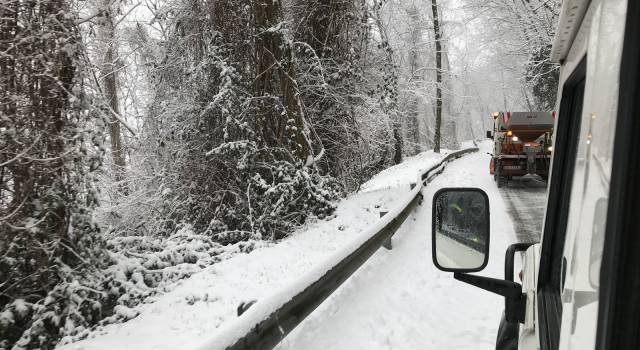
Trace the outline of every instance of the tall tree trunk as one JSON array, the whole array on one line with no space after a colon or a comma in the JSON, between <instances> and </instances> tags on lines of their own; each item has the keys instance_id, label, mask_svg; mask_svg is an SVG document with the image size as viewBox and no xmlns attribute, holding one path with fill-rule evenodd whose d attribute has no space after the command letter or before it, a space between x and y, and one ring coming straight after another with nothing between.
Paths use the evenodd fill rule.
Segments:
<instances>
[{"instance_id":1,"label":"tall tree trunk","mask_svg":"<svg viewBox=\"0 0 640 350\"><path fill-rule=\"evenodd\" d=\"M121 181L125 178L125 156L121 133L121 126L117 116L120 116L117 75L115 62L118 58L113 11L111 7L110 0L102 0L100 10L102 14L99 28L100 38L104 47L104 51L103 60L100 69L102 80L102 92L111 110L109 111L110 117L109 130L111 145L111 151L114 167L114 171L116 180Z\"/></svg>"},{"instance_id":2,"label":"tall tree trunk","mask_svg":"<svg viewBox=\"0 0 640 350\"><path fill-rule=\"evenodd\" d=\"M440 153L441 139L442 111L442 58L442 52L441 33L439 19L438 15L437 0L432 0L432 6L434 30L436 53L436 121L434 137L434 152Z\"/></svg>"},{"instance_id":3,"label":"tall tree trunk","mask_svg":"<svg viewBox=\"0 0 640 350\"><path fill-rule=\"evenodd\" d=\"M0 347L8 349L53 349L61 336L72 334L70 330L56 327L71 322L76 326L88 328L87 318L94 320L100 310L85 306L100 304L94 297L99 291L84 293L81 298L74 290L90 290L84 286L100 284L95 272L101 268L97 255L102 254L96 225L92 219L92 211L97 195L91 174L100 162L100 152L83 152L87 142L100 140L95 131L94 108L83 99L82 74L79 63L80 39L71 1L53 0L26 1L0 1L0 124L0 257L0 314L10 314L11 321L0 324ZM12 302L23 300L24 312L16 313ZM79 281L78 286L70 286L71 281Z\"/></svg>"},{"instance_id":4,"label":"tall tree trunk","mask_svg":"<svg viewBox=\"0 0 640 350\"><path fill-rule=\"evenodd\" d=\"M393 159L395 165L402 162L403 144L401 125L397 109L398 91L398 77L396 71L396 67L393 56L393 49L390 42L386 28L382 22L381 7L385 3L381 2L374 5L375 20L381 37L381 47L385 52L386 61L384 67L384 84L382 88L381 104L384 111L389 115L392 126L392 131L394 142L394 155Z\"/></svg>"},{"instance_id":5,"label":"tall tree trunk","mask_svg":"<svg viewBox=\"0 0 640 350\"><path fill-rule=\"evenodd\" d=\"M353 26L354 17L352 18L354 7L353 1L319 0L291 0L290 5L289 21L296 29L293 33L295 41L308 44L313 50L311 61L307 55L302 55L301 69L309 69L310 65L321 68L322 79L326 84L326 88L318 89L319 79L306 76L305 86L302 90L303 98L311 98L313 106L305 112L313 127L312 135L320 148L318 157L322 156L324 160L320 165L323 172L331 173L337 177L342 176L342 165L346 161L343 150L351 145L350 139L354 136L347 131L352 127L341 127L350 124L352 112L343 106L349 106L348 100L353 93L336 94L336 91L351 91L353 83L352 79L345 79L344 72L357 63L351 60L355 52L350 36L357 34L350 31Z\"/></svg>"},{"instance_id":6,"label":"tall tree trunk","mask_svg":"<svg viewBox=\"0 0 640 350\"><path fill-rule=\"evenodd\" d=\"M459 118L453 109L455 97L448 93L446 106L444 103L444 95L443 98L443 106L445 119L443 117L444 132L441 132L441 148L443 144L445 148L454 150L459 148L457 129L459 122ZM442 42L441 46L442 60L441 71L443 72L442 77L441 90L445 92L449 91L453 91L453 87L451 75L446 73L450 72L451 70L448 52L447 42Z\"/></svg>"},{"instance_id":7,"label":"tall tree trunk","mask_svg":"<svg viewBox=\"0 0 640 350\"><path fill-rule=\"evenodd\" d=\"M311 147L306 135L306 127L296 79L296 71L294 62L293 51L284 33L283 22L282 5L280 0L253 0L254 19L257 32L255 44L256 76L254 88L255 98L259 100L256 121L257 133L262 143L269 147L283 147L291 151L295 157L305 164L310 166ZM281 103L275 102L279 97Z\"/></svg>"},{"instance_id":8,"label":"tall tree trunk","mask_svg":"<svg viewBox=\"0 0 640 350\"><path fill-rule=\"evenodd\" d=\"M400 127L401 129L400 123L396 120L394 123L394 127L393 132L395 144L394 151L394 164L400 164L402 161L402 151L403 141L401 132Z\"/></svg>"},{"instance_id":9,"label":"tall tree trunk","mask_svg":"<svg viewBox=\"0 0 640 350\"><path fill-rule=\"evenodd\" d=\"M422 38L422 31L420 23L420 15L417 7L413 6L407 11L411 21L411 48L408 59L411 74L409 88L414 87L418 90L418 81L421 81L420 65L420 61L418 53L418 48L421 44ZM418 93L413 91L409 91L410 97L408 109L409 127L409 138L413 144L412 147L413 154L419 153L421 149L420 143L419 104L419 100Z\"/></svg>"}]
</instances>

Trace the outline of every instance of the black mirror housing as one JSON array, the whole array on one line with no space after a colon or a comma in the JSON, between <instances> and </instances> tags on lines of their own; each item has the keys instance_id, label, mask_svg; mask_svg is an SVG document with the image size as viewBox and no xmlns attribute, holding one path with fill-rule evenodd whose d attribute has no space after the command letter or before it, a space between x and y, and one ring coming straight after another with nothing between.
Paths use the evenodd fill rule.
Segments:
<instances>
[{"instance_id":1,"label":"black mirror housing","mask_svg":"<svg viewBox=\"0 0 640 350\"><path fill-rule=\"evenodd\" d=\"M435 266L442 271L451 272L475 272L483 270L487 265L489 257L489 240L490 234L489 220L490 216L488 195L479 188L442 188L434 194L432 206L432 258Z\"/></svg>"}]
</instances>

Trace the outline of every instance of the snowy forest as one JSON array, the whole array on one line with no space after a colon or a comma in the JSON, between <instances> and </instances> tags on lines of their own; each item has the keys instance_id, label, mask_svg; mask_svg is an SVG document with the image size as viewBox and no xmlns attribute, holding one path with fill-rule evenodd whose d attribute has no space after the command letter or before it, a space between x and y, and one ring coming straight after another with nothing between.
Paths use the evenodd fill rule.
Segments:
<instances>
[{"instance_id":1,"label":"snowy forest","mask_svg":"<svg viewBox=\"0 0 640 350\"><path fill-rule=\"evenodd\" d=\"M229 257L276 243L309 222L333 219L337 201L356 191L376 173L424 151L458 150L461 141L482 139L491 124L490 114L496 110L549 111L554 109L559 68L548 61L559 9L560 0L0 0L0 349L49 349L87 337L94 328L136 318L136 306L169 289L170 285Z\"/></svg>"}]
</instances>

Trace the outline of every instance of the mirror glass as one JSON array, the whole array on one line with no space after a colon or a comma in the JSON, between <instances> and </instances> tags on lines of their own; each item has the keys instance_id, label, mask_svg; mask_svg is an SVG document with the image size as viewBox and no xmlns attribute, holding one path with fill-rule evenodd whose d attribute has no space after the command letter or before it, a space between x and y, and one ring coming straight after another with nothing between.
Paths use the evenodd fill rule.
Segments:
<instances>
[{"instance_id":1,"label":"mirror glass","mask_svg":"<svg viewBox=\"0 0 640 350\"><path fill-rule=\"evenodd\" d=\"M433 221L433 259L437 267L446 271L468 272L479 271L485 267L488 259L489 243L489 203L487 195L481 189L460 189L453 188L439 190L434 196L432 217Z\"/></svg>"}]
</instances>

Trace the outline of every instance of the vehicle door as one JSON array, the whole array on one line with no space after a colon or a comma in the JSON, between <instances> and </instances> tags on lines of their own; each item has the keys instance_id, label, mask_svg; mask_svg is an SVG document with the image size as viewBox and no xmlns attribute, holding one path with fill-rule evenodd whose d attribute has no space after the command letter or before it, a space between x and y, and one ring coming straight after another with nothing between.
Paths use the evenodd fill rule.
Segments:
<instances>
[{"instance_id":1,"label":"vehicle door","mask_svg":"<svg viewBox=\"0 0 640 350\"><path fill-rule=\"evenodd\" d=\"M549 207L547 211L543 238L542 257L538 287L540 345L542 349L593 349L596 343L598 316L598 300L600 269L604 243L617 111L618 91L621 58L624 39L626 0L592 1L575 40L575 46L566 57L565 66L576 66L564 85L560 103L559 130L564 135L555 138L560 145L554 151L564 153L563 159L554 160L554 172L561 171L551 183Z\"/></svg>"}]
</instances>

